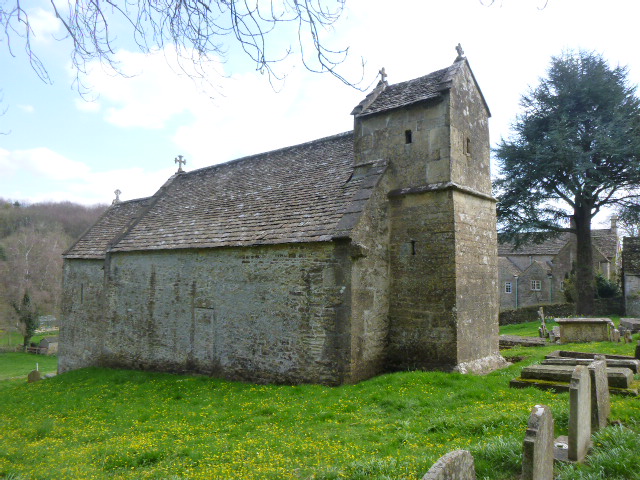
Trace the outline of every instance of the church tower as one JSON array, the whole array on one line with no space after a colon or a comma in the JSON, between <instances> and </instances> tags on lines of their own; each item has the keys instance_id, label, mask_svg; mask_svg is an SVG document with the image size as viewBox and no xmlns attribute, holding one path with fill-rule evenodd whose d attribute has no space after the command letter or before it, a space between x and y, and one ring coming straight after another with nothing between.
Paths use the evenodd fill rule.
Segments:
<instances>
[{"instance_id":1,"label":"church tower","mask_svg":"<svg viewBox=\"0 0 640 480\"><path fill-rule=\"evenodd\" d=\"M353 111L356 168L384 160L388 162L389 187L389 328L386 363L392 369L436 369L484 372L505 364L498 352L498 287L495 200L492 196L489 159L490 151L488 121L490 113L467 61L460 48L454 65L420 78L389 86L383 68L378 86Z\"/></svg>"}]
</instances>

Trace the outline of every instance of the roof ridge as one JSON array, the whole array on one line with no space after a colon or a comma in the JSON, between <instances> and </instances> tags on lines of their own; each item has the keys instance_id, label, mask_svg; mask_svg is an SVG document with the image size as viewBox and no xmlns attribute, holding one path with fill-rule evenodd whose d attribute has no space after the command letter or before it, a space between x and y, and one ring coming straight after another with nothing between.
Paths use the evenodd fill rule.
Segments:
<instances>
[{"instance_id":1,"label":"roof ridge","mask_svg":"<svg viewBox=\"0 0 640 480\"><path fill-rule=\"evenodd\" d=\"M259 157L278 152L285 152L295 148L312 145L318 143L324 142L333 139L337 139L341 137L345 137L349 135L353 135L353 130L348 131L328 136L294 145L279 148L267 151L249 155L230 160L220 163L203 167L186 172L182 172L180 175L182 176L204 171L210 169L212 170L218 168L243 161L247 161L257 157Z\"/></svg>"}]
</instances>

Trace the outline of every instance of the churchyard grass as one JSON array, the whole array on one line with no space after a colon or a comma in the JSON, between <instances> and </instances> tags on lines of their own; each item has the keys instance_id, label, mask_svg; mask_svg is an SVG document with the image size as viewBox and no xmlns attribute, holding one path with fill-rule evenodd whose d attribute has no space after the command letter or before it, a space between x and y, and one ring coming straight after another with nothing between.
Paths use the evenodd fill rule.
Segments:
<instances>
[{"instance_id":1,"label":"churchyard grass","mask_svg":"<svg viewBox=\"0 0 640 480\"><path fill-rule=\"evenodd\" d=\"M206 377L92 368L79 370L27 385L20 363L52 358L23 354L0 354L5 379L0 382L0 478L23 479L318 479L419 479L441 455L456 449L469 449L474 456L479 479L516 479L520 472L522 443L531 406L541 403L552 407L557 435L568 433L568 396L532 389L509 389L508 382L526 365L539 361L558 346L505 350L505 356L524 358L510 367L483 377L435 372L407 372L385 375L354 385L333 388L314 385L288 386L258 385L224 381ZM612 396L612 420L620 420L626 428L609 427L595 440L603 452L596 467L612 474L603 476L593 466L579 467L562 478L634 478L617 476L607 445L623 439L620 455L630 448L640 449L640 402L636 398ZM604 343L563 345L571 349L631 354L635 345ZM628 461L618 456L618 463Z\"/></svg>"},{"instance_id":2,"label":"churchyard grass","mask_svg":"<svg viewBox=\"0 0 640 480\"><path fill-rule=\"evenodd\" d=\"M57 357L53 356L39 355L23 353L4 353L0 355L0 381L15 378L25 379L29 372L36 369L36 364L43 375L49 373L56 373L57 367Z\"/></svg>"}]
</instances>

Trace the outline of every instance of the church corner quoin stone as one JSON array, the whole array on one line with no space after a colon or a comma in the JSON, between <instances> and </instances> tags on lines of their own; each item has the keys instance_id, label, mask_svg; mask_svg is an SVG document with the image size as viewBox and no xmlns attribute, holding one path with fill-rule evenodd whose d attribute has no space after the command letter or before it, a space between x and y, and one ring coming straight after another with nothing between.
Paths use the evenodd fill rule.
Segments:
<instances>
[{"instance_id":1,"label":"church corner quoin stone","mask_svg":"<svg viewBox=\"0 0 640 480\"><path fill-rule=\"evenodd\" d=\"M93 365L208 374L226 378L261 382L342 384L356 382L387 371L406 369L434 369L483 372L505 365L498 351L497 233L489 170L488 109L466 59L458 58L451 66L410 81L388 86L384 74L377 87L354 110L354 131L189 172L176 172L153 197L115 203L64 255L64 289L59 361L61 372Z\"/></svg>"}]
</instances>

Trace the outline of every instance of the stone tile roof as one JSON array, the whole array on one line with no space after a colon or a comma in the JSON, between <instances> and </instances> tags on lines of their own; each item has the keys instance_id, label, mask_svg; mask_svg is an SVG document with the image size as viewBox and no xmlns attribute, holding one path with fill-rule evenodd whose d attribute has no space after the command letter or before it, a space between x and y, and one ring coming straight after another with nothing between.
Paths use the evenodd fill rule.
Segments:
<instances>
[{"instance_id":1,"label":"stone tile roof","mask_svg":"<svg viewBox=\"0 0 640 480\"><path fill-rule=\"evenodd\" d=\"M619 242L618 235L612 234L610 229L596 229L592 231L592 237L593 245L597 247L608 259L612 258L616 256L618 252Z\"/></svg>"},{"instance_id":2,"label":"stone tile roof","mask_svg":"<svg viewBox=\"0 0 640 480\"><path fill-rule=\"evenodd\" d=\"M437 98L445 91L451 87L451 82L452 78L464 62L456 62L450 67L433 72L428 75L404 82L387 86L379 91L374 90L373 94L377 94L376 98L367 97L353 110L352 114L363 116L405 106L419 102Z\"/></svg>"},{"instance_id":3,"label":"stone tile roof","mask_svg":"<svg viewBox=\"0 0 640 480\"><path fill-rule=\"evenodd\" d=\"M532 243L523 244L516 248L513 242L498 243L498 256L521 255L556 255L570 240L571 233L561 233L558 237L548 239L543 242L538 244Z\"/></svg>"},{"instance_id":4,"label":"stone tile roof","mask_svg":"<svg viewBox=\"0 0 640 480\"><path fill-rule=\"evenodd\" d=\"M347 236L357 221L375 186L386 169L386 163L381 162L354 169L353 132L338 135L173 176L152 198L139 201L145 206L135 213L123 210L124 203L109 209L104 217L66 254L66 258L81 258L85 255L96 256L107 249L114 252L126 251L233 246L303 242L327 241L337 236ZM132 223L120 217L119 213L138 215ZM128 224L126 232L119 236L118 226Z\"/></svg>"},{"instance_id":5,"label":"stone tile roof","mask_svg":"<svg viewBox=\"0 0 640 480\"><path fill-rule=\"evenodd\" d=\"M557 255L566 244L571 241L572 233L562 233L558 237L549 239L539 244L529 243L516 248L512 242L498 243L498 256L525 255ZM593 245L609 259L615 258L618 250L618 240L617 235L613 234L610 229L593 229L592 236Z\"/></svg>"},{"instance_id":6,"label":"stone tile roof","mask_svg":"<svg viewBox=\"0 0 640 480\"><path fill-rule=\"evenodd\" d=\"M66 258L84 258L89 259L93 258L98 259L104 258L106 251L111 243L124 233L131 223L135 221L138 216L149 202L149 197L140 199L122 202L111 205L103 214L92 227L91 227L62 255Z\"/></svg>"},{"instance_id":7,"label":"stone tile roof","mask_svg":"<svg viewBox=\"0 0 640 480\"><path fill-rule=\"evenodd\" d=\"M519 275L523 271L509 259L505 257L498 257L498 266L500 270L506 273L513 275Z\"/></svg>"}]
</instances>

